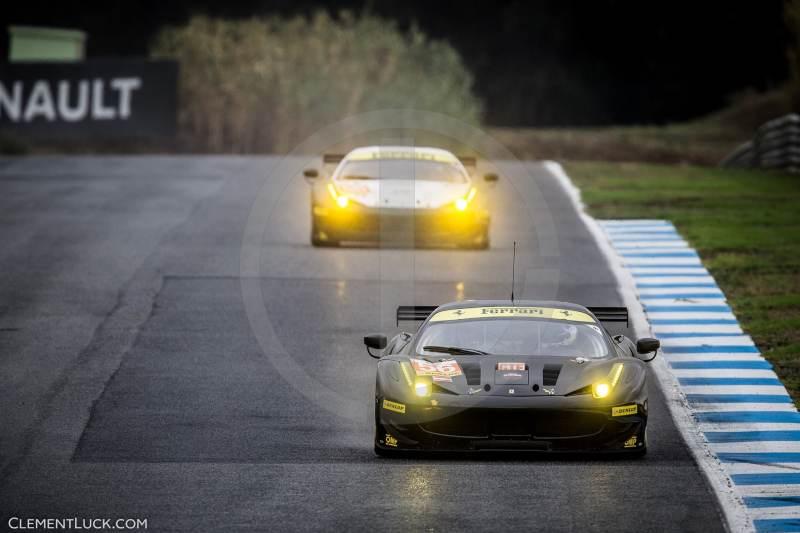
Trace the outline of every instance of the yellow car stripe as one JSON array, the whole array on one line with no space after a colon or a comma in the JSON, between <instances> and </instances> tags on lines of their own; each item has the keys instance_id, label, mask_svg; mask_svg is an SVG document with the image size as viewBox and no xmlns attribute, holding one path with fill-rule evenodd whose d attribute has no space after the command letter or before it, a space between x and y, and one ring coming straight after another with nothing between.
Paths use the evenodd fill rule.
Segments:
<instances>
[{"instance_id":1,"label":"yellow car stripe","mask_svg":"<svg viewBox=\"0 0 800 533\"><path fill-rule=\"evenodd\" d=\"M609 373L612 388L616 386L623 370L624 365L621 363L616 363L612 368L610 375Z\"/></svg>"},{"instance_id":2,"label":"yellow car stripe","mask_svg":"<svg viewBox=\"0 0 800 533\"><path fill-rule=\"evenodd\" d=\"M413 387L414 384L412 379L410 375L410 371L408 369L409 363L405 362L401 362L400 365L406 381L409 387Z\"/></svg>"}]
</instances>

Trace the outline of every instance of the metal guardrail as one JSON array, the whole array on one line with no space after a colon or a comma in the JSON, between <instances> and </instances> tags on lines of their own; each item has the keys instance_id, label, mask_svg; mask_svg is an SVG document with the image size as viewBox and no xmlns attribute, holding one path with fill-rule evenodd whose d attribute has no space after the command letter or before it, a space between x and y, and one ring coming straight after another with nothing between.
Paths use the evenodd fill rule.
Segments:
<instances>
[{"instance_id":1,"label":"metal guardrail","mask_svg":"<svg viewBox=\"0 0 800 533\"><path fill-rule=\"evenodd\" d=\"M724 167L747 167L777 170L793 173L800 173L800 115L793 113L767 122L758 128L753 139L739 146L721 161L720 165Z\"/></svg>"}]
</instances>

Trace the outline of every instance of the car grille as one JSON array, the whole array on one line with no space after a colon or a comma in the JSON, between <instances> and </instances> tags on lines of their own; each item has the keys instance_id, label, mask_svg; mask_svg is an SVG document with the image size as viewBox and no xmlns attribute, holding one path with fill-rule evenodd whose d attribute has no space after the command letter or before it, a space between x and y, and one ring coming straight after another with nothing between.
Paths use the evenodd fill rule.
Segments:
<instances>
[{"instance_id":1,"label":"car grille","mask_svg":"<svg viewBox=\"0 0 800 533\"><path fill-rule=\"evenodd\" d=\"M509 410L487 409L469 409L441 419L420 424L423 430L440 435L456 437L491 438L547 439L587 437L596 434L603 430L607 420L606 416L599 413L552 410Z\"/></svg>"}]
</instances>

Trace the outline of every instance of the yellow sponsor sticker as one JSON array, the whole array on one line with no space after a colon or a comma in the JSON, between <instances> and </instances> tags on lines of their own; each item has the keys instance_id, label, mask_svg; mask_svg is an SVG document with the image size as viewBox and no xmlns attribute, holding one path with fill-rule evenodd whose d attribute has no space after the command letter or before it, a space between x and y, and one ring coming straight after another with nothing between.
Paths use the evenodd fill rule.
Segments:
<instances>
[{"instance_id":1,"label":"yellow sponsor sticker","mask_svg":"<svg viewBox=\"0 0 800 533\"><path fill-rule=\"evenodd\" d=\"M637 404L628 405L615 407L612 408L612 416L614 417L621 416L625 416L637 414L638 410Z\"/></svg>"},{"instance_id":2,"label":"yellow sponsor sticker","mask_svg":"<svg viewBox=\"0 0 800 533\"><path fill-rule=\"evenodd\" d=\"M384 399L383 402L383 408L387 410L403 414L405 414L406 410L406 406L404 404L391 401Z\"/></svg>"},{"instance_id":3,"label":"yellow sponsor sticker","mask_svg":"<svg viewBox=\"0 0 800 533\"><path fill-rule=\"evenodd\" d=\"M627 448L631 448L636 447L637 443L637 438L636 436L632 436L624 442L624 447Z\"/></svg>"},{"instance_id":4,"label":"yellow sponsor sticker","mask_svg":"<svg viewBox=\"0 0 800 533\"><path fill-rule=\"evenodd\" d=\"M385 438L385 445L393 447L397 447L398 443L397 439L392 436L386 433Z\"/></svg>"},{"instance_id":5,"label":"yellow sponsor sticker","mask_svg":"<svg viewBox=\"0 0 800 533\"><path fill-rule=\"evenodd\" d=\"M595 323L594 319L586 313L567 309L527 306L493 306L489 307L473 307L440 311L431 317L430 322L461 320L469 319L516 318L536 318L562 320L590 323Z\"/></svg>"}]
</instances>

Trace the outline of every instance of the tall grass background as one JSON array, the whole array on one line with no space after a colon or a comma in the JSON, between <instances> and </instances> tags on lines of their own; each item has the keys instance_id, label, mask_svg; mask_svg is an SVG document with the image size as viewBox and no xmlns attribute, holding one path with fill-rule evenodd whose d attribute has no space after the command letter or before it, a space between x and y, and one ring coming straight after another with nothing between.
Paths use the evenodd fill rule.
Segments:
<instances>
[{"instance_id":1,"label":"tall grass background","mask_svg":"<svg viewBox=\"0 0 800 533\"><path fill-rule=\"evenodd\" d=\"M163 28L150 46L152 57L178 60L180 67L180 106L179 121L182 145L190 151L235 152L286 152L317 129L358 113L377 109L406 108L436 111L476 125L480 121L482 104L472 91L473 79L457 52L447 43L430 39L415 27L403 32L393 22L368 14L356 15L347 11L334 16L321 11L309 17L298 16L291 18L268 17L245 20L229 20L195 16L182 26Z\"/></svg>"}]
</instances>

